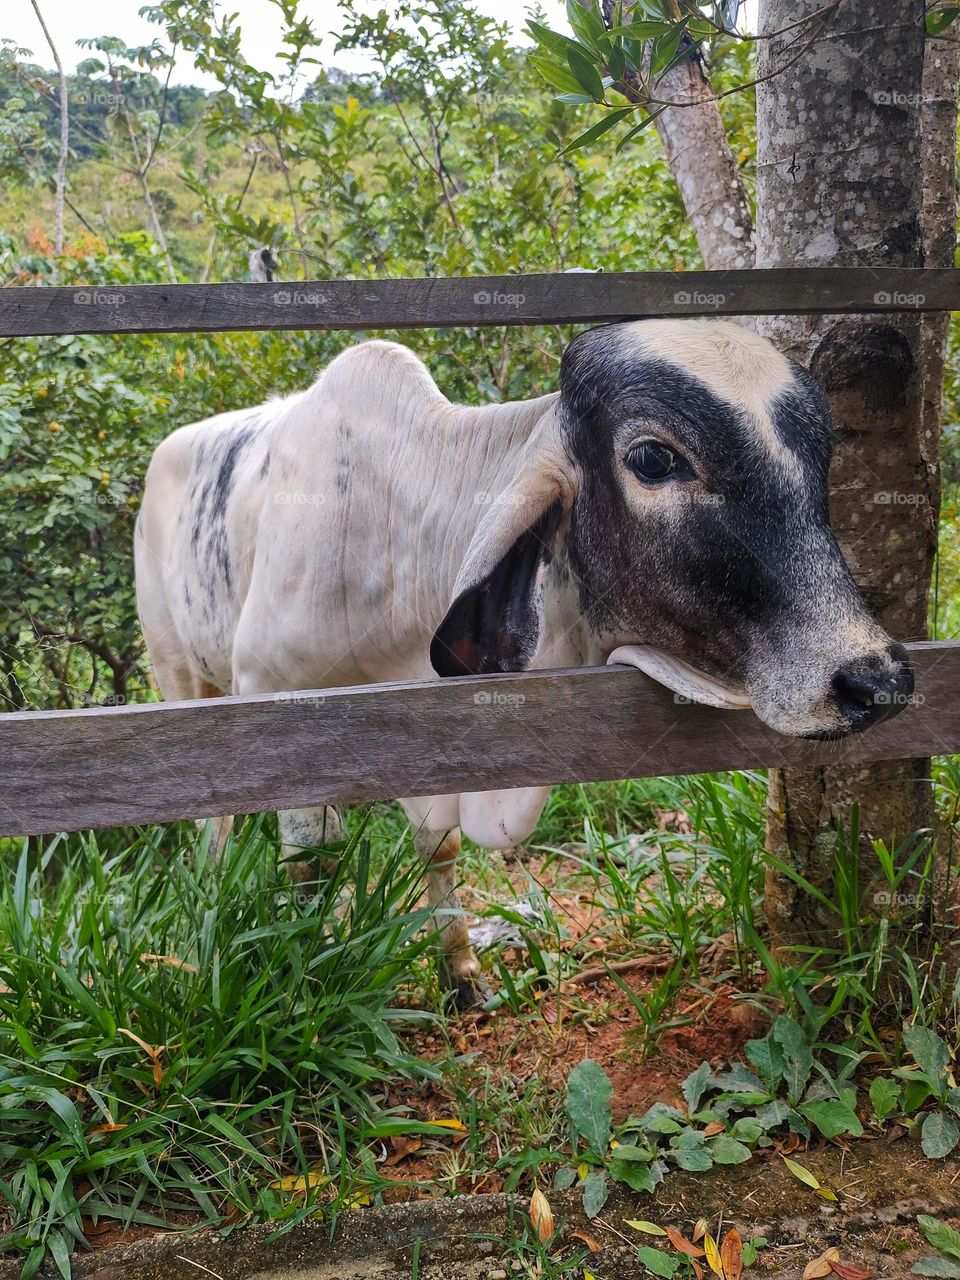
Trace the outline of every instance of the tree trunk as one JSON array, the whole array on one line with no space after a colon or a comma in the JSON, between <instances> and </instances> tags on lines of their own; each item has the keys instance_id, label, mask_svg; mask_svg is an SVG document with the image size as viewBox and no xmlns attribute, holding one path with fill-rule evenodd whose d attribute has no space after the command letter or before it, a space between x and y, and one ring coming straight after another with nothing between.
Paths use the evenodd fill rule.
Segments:
<instances>
[{"instance_id":1,"label":"tree trunk","mask_svg":"<svg viewBox=\"0 0 960 1280\"><path fill-rule=\"evenodd\" d=\"M64 243L64 215L66 172L69 147L69 111L67 81L59 54L44 20L37 0L32 0L33 7L51 52L57 70L60 111L60 130L58 160L55 191L55 254L62 255Z\"/></svg>"},{"instance_id":2,"label":"tree trunk","mask_svg":"<svg viewBox=\"0 0 960 1280\"><path fill-rule=\"evenodd\" d=\"M668 107L654 122L669 167L678 186L706 268L712 270L753 267L755 252L753 220L735 157L727 138L714 92L698 61L690 60L675 67L657 84L657 98L694 105Z\"/></svg>"},{"instance_id":3,"label":"tree trunk","mask_svg":"<svg viewBox=\"0 0 960 1280\"><path fill-rule=\"evenodd\" d=\"M879 24L875 0L844 0L815 29L802 28L760 43L759 77L786 68L758 86L757 266L847 266L918 267L924 265L923 186L926 171L921 136L925 33L923 0L890 0ZM894 638L907 641L926 637L928 589L935 555L938 506L937 422L926 407L942 377L942 351L924 343L929 328L905 298L903 313L869 317L775 317L762 326L789 356L809 366L826 387L835 421L835 451L831 479L831 513L837 536L872 611ZM934 821L929 760L909 760L864 767L772 771L768 823L768 847L833 901L838 824L849 827L851 803L858 802L863 845L873 837L892 844ZM828 944L836 940L836 920L788 876L770 869L767 876L767 914L775 947ZM778 31L820 7L820 0L761 0L760 33ZM942 121L937 145L952 152L955 134Z\"/></svg>"},{"instance_id":4,"label":"tree trunk","mask_svg":"<svg viewBox=\"0 0 960 1280\"><path fill-rule=\"evenodd\" d=\"M653 121L669 168L676 182L706 270L717 270L753 267L755 255L754 227L750 207L733 151L726 135L714 91L698 60L689 60L671 69L658 83L655 96L666 101L691 104L667 108ZM636 77L619 82L616 87L631 101L641 101ZM616 24L616 6L612 0L602 0L601 11L608 28ZM589 8L592 0L580 0Z\"/></svg>"}]
</instances>

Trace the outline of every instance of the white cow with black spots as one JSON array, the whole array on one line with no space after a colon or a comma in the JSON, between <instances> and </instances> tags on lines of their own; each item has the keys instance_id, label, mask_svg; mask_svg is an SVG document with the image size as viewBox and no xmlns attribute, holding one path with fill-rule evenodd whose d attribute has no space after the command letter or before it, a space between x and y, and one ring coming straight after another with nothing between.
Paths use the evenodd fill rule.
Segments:
<instances>
[{"instance_id":1,"label":"white cow with black spots","mask_svg":"<svg viewBox=\"0 0 960 1280\"><path fill-rule=\"evenodd\" d=\"M176 431L158 447L149 469L136 540L137 592L143 630L160 689L167 699L243 695L475 673L603 663L616 650L670 686L723 706L749 705L765 723L786 734L831 738L866 727L903 706L913 687L906 653L870 618L831 531L826 510L831 421L816 381L764 339L730 322L662 320L616 324L582 333L563 355L559 392L516 403L469 407L449 402L411 350L385 341L363 342L337 357L309 389L257 408L220 415ZM532 833L549 791L538 788L401 799L427 866L431 902L446 912L443 941L450 980L462 1004L484 997L484 985L456 897L456 862L461 830L486 847L516 844ZM280 813L282 836L289 846L317 846L339 831L334 811L321 807Z\"/></svg>"}]
</instances>

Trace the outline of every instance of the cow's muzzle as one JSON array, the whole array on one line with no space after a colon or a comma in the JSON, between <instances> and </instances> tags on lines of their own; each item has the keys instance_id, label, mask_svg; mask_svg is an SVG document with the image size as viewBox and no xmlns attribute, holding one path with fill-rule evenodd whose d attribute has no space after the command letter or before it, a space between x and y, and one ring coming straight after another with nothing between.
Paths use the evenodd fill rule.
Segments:
<instances>
[{"instance_id":1,"label":"cow's muzzle","mask_svg":"<svg viewBox=\"0 0 960 1280\"><path fill-rule=\"evenodd\" d=\"M852 657L845 656L834 670L825 663L811 693L805 693L798 672L809 675L808 663L790 664L769 660L764 664L766 679L753 685L752 696L743 686L714 678L660 649L646 645L623 645L610 654L608 662L634 665L673 691L679 699L731 710L753 708L760 719L782 734L818 740L838 739L863 731L903 710L912 700L915 678L904 646L889 641L885 646L866 649Z\"/></svg>"},{"instance_id":2,"label":"cow's muzzle","mask_svg":"<svg viewBox=\"0 0 960 1280\"><path fill-rule=\"evenodd\" d=\"M860 656L846 663L836 671L831 682L832 696L842 723L831 731L804 735L813 738L831 738L861 732L900 713L911 701L914 690L914 675L906 649L900 643L891 643L886 650Z\"/></svg>"}]
</instances>

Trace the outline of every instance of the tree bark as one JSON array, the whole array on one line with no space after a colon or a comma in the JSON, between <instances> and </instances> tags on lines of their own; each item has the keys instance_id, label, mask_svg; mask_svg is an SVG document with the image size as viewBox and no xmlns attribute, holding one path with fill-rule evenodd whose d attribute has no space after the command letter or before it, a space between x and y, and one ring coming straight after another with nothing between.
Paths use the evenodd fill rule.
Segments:
<instances>
[{"instance_id":1,"label":"tree bark","mask_svg":"<svg viewBox=\"0 0 960 1280\"><path fill-rule=\"evenodd\" d=\"M670 70L656 88L658 98L692 105L667 107L654 123L669 167L676 181L706 269L717 270L753 267L755 256L754 228L749 204L734 154L727 138L714 92L698 61L692 59Z\"/></svg>"},{"instance_id":2,"label":"tree bark","mask_svg":"<svg viewBox=\"0 0 960 1280\"><path fill-rule=\"evenodd\" d=\"M60 131L55 193L55 254L62 255L64 243L64 216L66 171L69 147L69 110L67 81L59 54L44 20L37 0L32 0L32 4L55 63L58 79L58 84L60 111Z\"/></svg>"},{"instance_id":3,"label":"tree bark","mask_svg":"<svg viewBox=\"0 0 960 1280\"><path fill-rule=\"evenodd\" d=\"M753 267L755 256L754 226L750 206L733 151L727 138L714 91L698 60L692 59L673 68L658 82L656 93L659 99L690 105L668 107L653 121L669 168L679 188L682 201L696 237L704 267L709 270ZM641 101L636 79L627 79L616 86L630 101ZM616 22L616 7L612 0L602 0L601 11L608 28ZM589 7L591 0L580 0Z\"/></svg>"},{"instance_id":4,"label":"tree bark","mask_svg":"<svg viewBox=\"0 0 960 1280\"><path fill-rule=\"evenodd\" d=\"M874 0L844 0L812 35L803 28L760 43L759 76L787 68L758 86L757 266L924 266L923 185L928 168L922 144L925 33L923 0L888 0L882 24ZM927 597L936 548L938 503L937 422L925 405L942 379L943 355L924 343L926 326L906 299L904 312L876 317L774 317L761 326L789 356L809 366L826 388L835 420L835 451L831 477L831 515L839 540L870 607L896 640L919 640L927 634ZM849 828L852 803L859 804L862 840L881 839L891 845L934 822L929 760L909 760L862 768L802 769L771 773L768 815L768 848L832 900L839 823ZM786 874L767 872L767 915L775 947L828 945L836 940L836 920ZM820 6L820 0L761 0L760 34L779 30ZM953 150L955 134L942 120L937 147ZM942 217L950 197L942 190ZM945 173L951 159L940 157Z\"/></svg>"}]
</instances>

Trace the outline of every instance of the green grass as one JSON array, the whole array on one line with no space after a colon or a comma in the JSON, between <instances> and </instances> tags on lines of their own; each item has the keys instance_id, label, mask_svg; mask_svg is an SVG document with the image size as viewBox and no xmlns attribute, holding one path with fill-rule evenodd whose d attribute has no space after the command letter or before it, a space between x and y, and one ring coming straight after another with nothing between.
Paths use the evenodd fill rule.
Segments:
<instances>
[{"instance_id":1,"label":"green grass","mask_svg":"<svg viewBox=\"0 0 960 1280\"><path fill-rule=\"evenodd\" d=\"M215 865L206 842L184 827L178 842L160 829L148 830L122 854L104 854L93 837L51 840L38 863L24 852L0 888L0 1212L5 1230L0 1247L21 1252L28 1276L46 1253L69 1275L68 1252L85 1241L81 1218L164 1225L184 1214L216 1223L291 1212L269 1185L286 1174L309 1176L322 1200L327 1175L343 1197L356 1177L368 1179L373 1169L355 1163L366 1134L405 1122L385 1119L380 1105L386 1080L427 1070L407 1054L398 1032L430 1015L407 1008L402 989L432 972L424 960L432 941L419 901L419 867L404 845L380 854L381 874L373 876L369 841L359 834L343 850L339 869L315 898L289 888L277 867L277 850L262 821L250 821ZM349 884L349 906L336 907Z\"/></svg>"},{"instance_id":2,"label":"green grass","mask_svg":"<svg viewBox=\"0 0 960 1280\"><path fill-rule=\"evenodd\" d=\"M926 1023L955 1038L960 994L939 942L920 958L906 956L883 916L864 907L864 892L928 894L931 868L922 842L894 858L882 844L858 857L856 825L837 833L836 900L844 927L836 949L777 961L765 946L762 924L764 781L757 773L557 788L530 850L538 859L506 862L467 846L461 870L482 913L513 921L527 946L524 963L492 949L483 957L500 988L497 1002L515 1015L494 1067L463 1050L457 1021L444 1019L430 921L422 907L420 870L401 814L390 805L348 813L338 870L314 898L290 887L280 868L274 818L245 820L217 865L205 837L188 825L0 844L0 1243L21 1257L28 1277L46 1256L68 1277L72 1249L86 1247L85 1226L92 1223L233 1226L266 1218L283 1225L383 1191L375 1160L383 1138L422 1131L436 1189L450 1194L494 1174L523 1189L565 1149L563 1098L538 1074L518 1084L510 1068L548 989L580 969L656 949L674 957L670 967L639 990L620 983L634 1014L630 1051L653 1054L683 990L723 979L802 1020L811 1043L827 1044L854 1070L864 1050L898 1063L902 1021ZM453 1145L386 1101L390 1083L441 1078L451 1111L468 1132ZM947 759L935 767L941 809L952 826L960 809L960 769ZM591 905L597 924L580 944L566 936L560 894ZM428 1065L416 1059L404 1031L426 1023L446 1037L446 1049ZM591 994L565 1016L604 1020L605 1003ZM549 1253L528 1239L516 1248L523 1265L545 1264Z\"/></svg>"}]
</instances>

